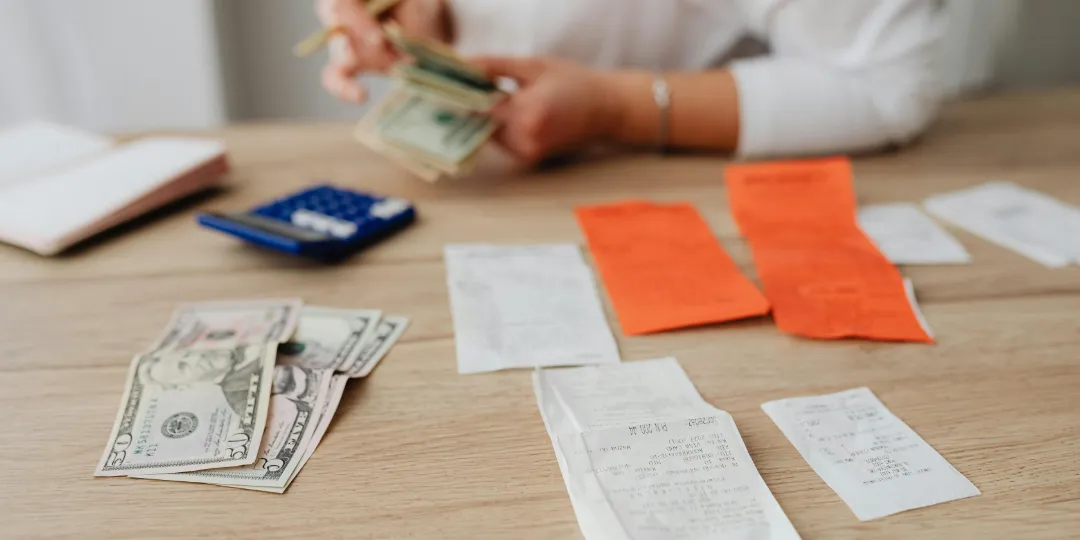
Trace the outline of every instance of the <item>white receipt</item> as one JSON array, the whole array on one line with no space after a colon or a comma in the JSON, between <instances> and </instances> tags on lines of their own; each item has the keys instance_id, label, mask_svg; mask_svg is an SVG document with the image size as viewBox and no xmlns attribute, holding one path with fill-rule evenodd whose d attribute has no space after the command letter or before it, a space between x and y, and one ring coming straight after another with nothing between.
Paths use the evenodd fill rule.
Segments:
<instances>
[{"instance_id":1,"label":"white receipt","mask_svg":"<svg viewBox=\"0 0 1080 540\"><path fill-rule=\"evenodd\" d=\"M769 539L798 539L795 531L759 475L730 416L703 401L675 358L560 370L537 370L533 376L534 389L582 534L587 540L764 538Z\"/></svg>"},{"instance_id":2,"label":"white receipt","mask_svg":"<svg viewBox=\"0 0 1080 540\"><path fill-rule=\"evenodd\" d=\"M970 262L970 256L961 244L951 235L918 209L915 205L906 203L897 203L861 207L857 215L860 227L886 257L895 264L961 264Z\"/></svg>"},{"instance_id":3,"label":"white receipt","mask_svg":"<svg viewBox=\"0 0 1080 540\"><path fill-rule=\"evenodd\" d=\"M917 300L915 293L914 286L911 280L905 278L904 283L905 293L911 307L912 311L920 325L927 335L934 339L934 333L927 320L922 312Z\"/></svg>"},{"instance_id":4,"label":"white receipt","mask_svg":"<svg viewBox=\"0 0 1080 540\"><path fill-rule=\"evenodd\" d=\"M449 245L445 247L447 277L455 335L459 374L477 373L516 368L618 363L620 359L616 343L599 300L595 282L577 247L571 244L504 246L486 245Z\"/></svg>"},{"instance_id":5,"label":"white receipt","mask_svg":"<svg viewBox=\"0 0 1080 540\"><path fill-rule=\"evenodd\" d=\"M929 212L940 218L951 222L987 240L1017 252L1049 267L1061 267L1074 263L1080 263L1080 211L1049 196L1006 182L992 182L981 186L929 198L923 203Z\"/></svg>"},{"instance_id":6,"label":"white receipt","mask_svg":"<svg viewBox=\"0 0 1080 540\"><path fill-rule=\"evenodd\" d=\"M868 388L861 388L829 395L786 399L765 403L762 407L818 475L838 494L860 520L866 521L909 510L979 495L979 490L908 426L885 407Z\"/></svg>"}]
</instances>

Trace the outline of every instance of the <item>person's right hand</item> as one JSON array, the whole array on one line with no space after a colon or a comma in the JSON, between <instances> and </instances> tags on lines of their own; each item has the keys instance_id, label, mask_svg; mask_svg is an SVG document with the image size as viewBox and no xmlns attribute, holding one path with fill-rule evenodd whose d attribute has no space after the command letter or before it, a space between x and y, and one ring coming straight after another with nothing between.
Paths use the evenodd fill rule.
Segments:
<instances>
[{"instance_id":1,"label":"person's right hand","mask_svg":"<svg viewBox=\"0 0 1080 540\"><path fill-rule=\"evenodd\" d=\"M315 6L318 17L326 27L341 26L345 29L345 35L337 35L330 41L330 59L322 74L322 82L327 91L345 101L361 104L367 97L366 89L355 79L362 72L379 72L387 70L397 59L397 53L388 42L378 21L367 12L362 0L316 0ZM442 41L448 41L448 8L444 0L402 0L386 15L396 21L407 35Z\"/></svg>"}]
</instances>

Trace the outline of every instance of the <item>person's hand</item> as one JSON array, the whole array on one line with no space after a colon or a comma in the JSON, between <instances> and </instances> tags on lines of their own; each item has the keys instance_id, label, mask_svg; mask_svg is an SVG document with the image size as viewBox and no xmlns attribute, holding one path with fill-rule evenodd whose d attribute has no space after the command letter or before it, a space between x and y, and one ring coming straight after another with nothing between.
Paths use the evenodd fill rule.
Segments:
<instances>
[{"instance_id":1,"label":"person's hand","mask_svg":"<svg viewBox=\"0 0 1080 540\"><path fill-rule=\"evenodd\" d=\"M367 12L362 0L316 0L316 13L325 27L342 26L346 34L334 36L330 44L330 59L322 74L322 84L330 93L343 100L360 104L367 98L367 92L355 78L361 73L386 71L397 59L397 54L386 38L379 22ZM444 0L401 0L387 15L401 27L407 35L442 41L448 41L448 8Z\"/></svg>"},{"instance_id":2,"label":"person's hand","mask_svg":"<svg viewBox=\"0 0 1080 540\"><path fill-rule=\"evenodd\" d=\"M491 113L501 125L494 140L520 160L527 163L535 163L550 155L579 147L590 142L607 138L618 128L619 104L608 80L600 73L569 62L545 58L478 58L471 61L493 78L504 77L516 80L519 86L518 90L496 106Z\"/></svg>"}]
</instances>

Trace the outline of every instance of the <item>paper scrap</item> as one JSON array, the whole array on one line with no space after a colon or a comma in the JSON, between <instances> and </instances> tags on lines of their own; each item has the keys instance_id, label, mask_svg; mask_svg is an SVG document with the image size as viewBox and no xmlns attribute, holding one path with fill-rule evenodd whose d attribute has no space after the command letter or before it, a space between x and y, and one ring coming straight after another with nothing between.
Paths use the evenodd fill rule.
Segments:
<instances>
[{"instance_id":1,"label":"paper scrap","mask_svg":"<svg viewBox=\"0 0 1080 540\"><path fill-rule=\"evenodd\" d=\"M463 374L487 372L504 369L610 363L620 362L616 343L606 320L592 276L576 245L551 245L506 246L488 245L447 245L445 255L459 370Z\"/></svg>"},{"instance_id":2,"label":"paper scrap","mask_svg":"<svg viewBox=\"0 0 1080 540\"><path fill-rule=\"evenodd\" d=\"M1044 194L1006 182L991 182L980 186L928 198L924 203L925 208L936 217L953 223L986 240L1017 252L1045 266L1054 268L1080 262L1080 210Z\"/></svg>"},{"instance_id":3,"label":"paper scrap","mask_svg":"<svg viewBox=\"0 0 1080 540\"><path fill-rule=\"evenodd\" d=\"M731 416L704 401L674 358L602 366L534 371L534 389L582 534L586 540L615 540L675 538L686 540L740 538L798 539L798 535L756 470Z\"/></svg>"},{"instance_id":4,"label":"paper scrap","mask_svg":"<svg viewBox=\"0 0 1080 540\"><path fill-rule=\"evenodd\" d=\"M725 174L731 208L737 224L749 243L766 296L772 304L774 318L781 331L822 340L855 337L892 341L934 342L922 327L909 301L902 276L857 226L850 161L840 158L829 159L727 166Z\"/></svg>"},{"instance_id":5,"label":"paper scrap","mask_svg":"<svg viewBox=\"0 0 1080 540\"><path fill-rule=\"evenodd\" d=\"M617 315L624 334L630 336L764 315L769 311L769 304L750 280L744 276L719 243L704 220L690 203L660 204L636 201L578 208L576 214Z\"/></svg>"},{"instance_id":6,"label":"paper scrap","mask_svg":"<svg viewBox=\"0 0 1080 540\"><path fill-rule=\"evenodd\" d=\"M893 203L861 207L858 212L859 226L885 256L894 264L917 265L964 264L971 261L970 255L956 239L920 210L916 205L907 203Z\"/></svg>"},{"instance_id":7,"label":"paper scrap","mask_svg":"<svg viewBox=\"0 0 1080 540\"><path fill-rule=\"evenodd\" d=\"M907 425L887 409L868 388L860 388L834 394L778 400L764 404L762 408L815 471L840 497L862 522L909 510L979 495L979 490Z\"/></svg>"}]
</instances>

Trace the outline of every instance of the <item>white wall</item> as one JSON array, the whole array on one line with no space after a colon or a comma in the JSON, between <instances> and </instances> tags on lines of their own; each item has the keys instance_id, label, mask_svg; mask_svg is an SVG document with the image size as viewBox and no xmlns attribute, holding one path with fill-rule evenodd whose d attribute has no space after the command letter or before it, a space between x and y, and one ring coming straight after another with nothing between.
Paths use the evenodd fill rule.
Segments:
<instances>
[{"instance_id":1,"label":"white wall","mask_svg":"<svg viewBox=\"0 0 1080 540\"><path fill-rule=\"evenodd\" d=\"M326 59L325 51L304 59L295 58L291 51L294 45L322 26L314 15L313 0L218 0L219 29L229 88L229 114L235 119L348 119L362 116L364 108L340 102L322 90L319 76ZM375 79L372 84L377 98L387 89L387 82Z\"/></svg>"},{"instance_id":2,"label":"white wall","mask_svg":"<svg viewBox=\"0 0 1080 540\"><path fill-rule=\"evenodd\" d=\"M163 128L202 128L220 125L226 119L211 0L0 0L0 125L35 119L47 119L105 132L124 132Z\"/></svg>"}]
</instances>

